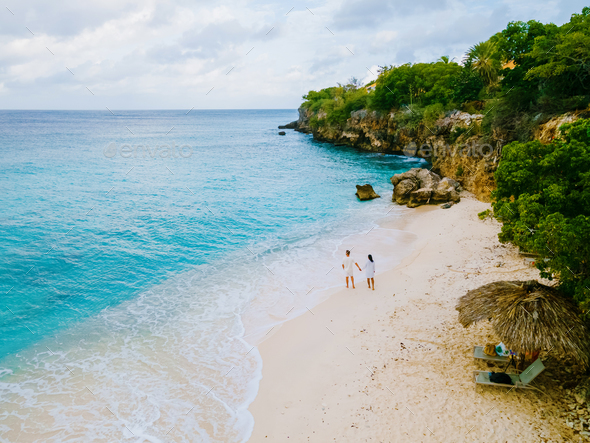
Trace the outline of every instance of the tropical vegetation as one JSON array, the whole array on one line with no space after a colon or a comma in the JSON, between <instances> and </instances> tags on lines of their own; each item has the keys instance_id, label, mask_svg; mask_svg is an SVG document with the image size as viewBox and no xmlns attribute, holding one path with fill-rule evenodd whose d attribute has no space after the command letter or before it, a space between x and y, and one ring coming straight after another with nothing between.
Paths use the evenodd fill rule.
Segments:
<instances>
[{"instance_id":1,"label":"tropical vegetation","mask_svg":"<svg viewBox=\"0 0 590 443\"><path fill-rule=\"evenodd\" d=\"M562 137L546 145L537 140L526 142L513 142L503 148L502 159L495 173L497 188L493 193L493 213L503 224L499 239L504 242L512 242L523 250L537 255L536 265L541 270L541 276L551 280L557 279L562 290L574 297L585 311L590 310L590 119L583 119L561 126Z\"/></svg>"},{"instance_id":2,"label":"tropical vegetation","mask_svg":"<svg viewBox=\"0 0 590 443\"><path fill-rule=\"evenodd\" d=\"M344 126L352 111L366 109L387 112L398 109L411 109L415 125L427 114L426 109L435 105L445 113L458 109L485 114L483 128L484 134L491 134L494 128L501 127L512 140L526 141L530 139L536 125L540 122L539 114L552 114L586 108L590 102L590 7L585 7L582 12L572 15L570 21L560 26L551 23L544 24L534 20L510 22L504 30L471 47L459 63L444 55L434 62L384 66L380 67L374 91L370 92L355 79L345 84L306 93L302 106L322 114L325 118L312 120L311 125L330 124Z\"/></svg>"},{"instance_id":3,"label":"tropical vegetation","mask_svg":"<svg viewBox=\"0 0 590 443\"><path fill-rule=\"evenodd\" d=\"M485 138L500 131L509 143L503 147L501 160L495 174L497 189L492 193L493 214L503 225L499 237L502 242L509 242L538 257L536 264L542 277L558 281L560 290L574 298L590 318L590 119L582 119L560 127L561 135L546 145L532 138L535 128L549 117L569 111L590 109L590 8L586 7L563 25L544 24L534 20L510 22L504 30L469 48L463 60L457 62L444 55L434 62L384 66L380 68L374 90L369 91L354 79L343 85L310 92L304 96L303 107L314 111L311 126L329 125L344 126L353 111L363 109L395 113L404 125L417 127L459 109L472 113L479 112L485 115L479 132ZM448 142L453 143L461 134L449 134ZM479 215L483 220L492 214L484 212ZM457 177L465 171L457 169Z\"/></svg>"}]
</instances>

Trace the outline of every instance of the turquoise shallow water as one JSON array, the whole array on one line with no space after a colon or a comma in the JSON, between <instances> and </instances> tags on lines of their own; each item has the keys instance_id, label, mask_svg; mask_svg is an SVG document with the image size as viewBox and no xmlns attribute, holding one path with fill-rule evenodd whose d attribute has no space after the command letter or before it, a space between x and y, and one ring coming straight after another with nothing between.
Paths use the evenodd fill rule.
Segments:
<instances>
[{"instance_id":1,"label":"turquoise shallow water","mask_svg":"<svg viewBox=\"0 0 590 443\"><path fill-rule=\"evenodd\" d=\"M376 154L314 142L309 135L288 131L286 137L277 136L277 126L297 118L295 110L191 111L188 115L183 111L126 111L122 112L0 111L0 294L0 399L7 407L0 415L0 441L14 441L12 432L19 428L20 441L65 441L78 435L100 441L128 438L124 425L151 441L164 441L164 431L154 429L175 422L176 406L158 407L173 390L204 389L216 383L224 384L225 396L208 397L214 404L200 404L203 413L185 425L200 436L198 440L179 434L176 441L239 441L250 431L252 418L244 411L255 392L260 365L255 350L233 383L219 381L217 373L245 347L241 315L263 292L267 306L275 295L262 265L283 269L315 259L329 267L333 249L344 236L365 229L391 209L391 175L422 164L419 160ZM105 427L101 416L80 423L64 410L63 400L48 394L73 395L65 386L67 362L79 379L69 381L83 390L92 380L114 402L117 416L127 424ZM384 198L363 204L354 197L354 184L371 183ZM146 374L163 370L162 391L152 391ZM86 399L89 411L99 409L99 395L92 389L94 398ZM296 278L287 285L297 294L307 288ZM195 402L179 400L178 413ZM130 398L127 406L112 399L117 395ZM54 429L56 433L37 438L42 429ZM164 352L171 352L168 364L161 361ZM129 388L132 379L144 388Z\"/></svg>"}]
</instances>

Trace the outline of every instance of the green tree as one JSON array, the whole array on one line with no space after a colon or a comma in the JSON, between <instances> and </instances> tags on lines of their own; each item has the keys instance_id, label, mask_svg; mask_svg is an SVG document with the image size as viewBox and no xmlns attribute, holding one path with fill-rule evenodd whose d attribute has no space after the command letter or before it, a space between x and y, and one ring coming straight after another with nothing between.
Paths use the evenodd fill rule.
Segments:
<instances>
[{"instance_id":1,"label":"green tree","mask_svg":"<svg viewBox=\"0 0 590 443\"><path fill-rule=\"evenodd\" d=\"M522 22L510 22L504 30L491 37L496 46L499 59L504 62L511 61L515 63L514 69L503 69L500 73L501 90L497 95L498 99L484 121L484 127L489 129L499 127L513 139L528 140L533 133L535 124L532 120L532 113L556 114L587 107L590 99L590 8L584 8L581 14L573 14L569 22L559 27L550 23L546 25L536 21Z\"/></svg>"},{"instance_id":2,"label":"green tree","mask_svg":"<svg viewBox=\"0 0 590 443\"><path fill-rule=\"evenodd\" d=\"M537 254L542 258L536 262L542 277L558 280L560 288L575 298L586 311L590 306L590 119L583 119L571 124L561 125L562 139L557 139L548 145L536 141L522 143L514 142L504 147L500 164L495 174L497 189L493 193L494 214L503 224L499 239L503 242L511 242L523 249Z\"/></svg>"},{"instance_id":3,"label":"green tree","mask_svg":"<svg viewBox=\"0 0 590 443\"><path fill-rule=\"evenodd\" d=\"M532 50L536 38L547 34L549 26L555 27L555 25L545 25L535 20L531 20L525 23L520 21L514 22L509 22L505 29L493 36L490 40L495 44L497 53L502 62L514 61L516 65L521 65L525 64L528 55Z\"/></svg>"},{"instance_id":4,"label":"green tree","mask_svg":"<svg viewBox=\"0 0 590 443\"><path fill-rule=\"evenodd\" d=\"M458 75L453 79L452 86L453 92L452 97L452 101L458 104L462 104L469 101L478 100L481 91L485 88L485 84L479 74L474 71L469 64L466 64Z\"/></svg>"},{"instance_id":5,"label":"green tree","mask_svg":"<svg viewBox=\"0 0 590 443\"><path fill-rule=\"evenodd\" d=\"M495 43L498 58L503 62L513 61L516 66L512 69L504 69L499 73L502 77L501 83L503 100L507 106L500 107L505 115L508 110L507 118L515 120L513 113L528 111L536 104L538 98L541 94L539 82L525 79L528 71L535 67L535 60L529 56L537 37L545 36L554 29L556 25L545 25L539 22L532 20L527 22L510 22L505 29L490 38L491 42Z\"/></svg>"},{"instance_id":6,"label":"green tree","mask_svg":"<svg viewBox=\"0 0 590 443\"><path fill-rule=\"evenodd\" d=\"M478 43L470 48L467 53L465 63L469 65L475 71L479 74L485 84L489 86L497 82L498 78L498 73L501 67L500 62L497 57L496 44L490 40Z\"/></svg>"},{"instance_id":7,"label":"green tree","mask_svg":"<svg viewBox=\"0 0 590 443\"><path fill-rule=\"evenodd\" d=\"M547 34L537 37L529 54L530 58L535 61L535 66L526 74L525 79L533 81L537 80L541 82L545 94L554 97L569 97L579 95L588 95L590 91L590 8L585 7L581 14L573 14L569 22Z\"/></svg>"},{"instance_id":8,"label":"green tree","mask_svg":"<svg viewBox=\"0 0 590 443\"><path fill-rule=\"evenodd\" d=\"M374 108L385 111L405 105L414 104L425 106L435 103L448 104L453 98L453 82L462 70L461 66L454 62L445 63L441 61L433 63L406 64L396 67L383 67L377 81L374 95L371 104Z\"/></svg>"}]
</instances>

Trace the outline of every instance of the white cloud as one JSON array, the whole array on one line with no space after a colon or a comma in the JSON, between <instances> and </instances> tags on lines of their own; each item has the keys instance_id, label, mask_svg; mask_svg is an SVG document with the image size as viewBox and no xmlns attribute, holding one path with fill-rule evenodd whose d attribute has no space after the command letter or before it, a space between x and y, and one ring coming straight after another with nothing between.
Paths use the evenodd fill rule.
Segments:
<instances>
[{"instance_id":1,"label":"white cloud","mask_svg":"<svg viewBox=\"0 0 590 443\"><path fill-rule=\"evenodd\" d=\"M381 31L376 33L374 43L379 46L383 46L382 45L390 42L396 38L399 34L397 31L385 30L386 31Z\"/></svg>"},{"instance_id":2,"label":"white cloud","mask_svg":"<svg viewBox=\"0 0 590 443\"><path fill-rule=\"evenodd\" d=\"M539 3L527 0L516 3L507 0L474 2L463 0L417 0L413 2L398 0L317 0L310 4L229 0L213 5L203 1L175 0L164 2L153 0L66 0L58 2L31 0L26 3L11 0L10 10L0 15L0 88L3 108L93 109L186 108L240 108L297 107L308 90L330 86L354 76L366 83L374 78L366 69L376 72L377 66L437 60L443 54L460 59L469 46L504 28L508 21L534 19L561 24L585 5L580 1Z\"/></svg>"},{"instance_id":3,"label":"white cloud","mask_svg":"<svg viewBox=\"0 0 590 443\"><path fill-rule=\"evenodd\" d=\"M334 17L333 23L335 28L341 29L373 28L398 18L403 18L407 19L410 16L416 16L435 11L447 9L447 0L414 0L411 2L404 0L344 0L340 6Z\"/></svg>"}]
</instances>

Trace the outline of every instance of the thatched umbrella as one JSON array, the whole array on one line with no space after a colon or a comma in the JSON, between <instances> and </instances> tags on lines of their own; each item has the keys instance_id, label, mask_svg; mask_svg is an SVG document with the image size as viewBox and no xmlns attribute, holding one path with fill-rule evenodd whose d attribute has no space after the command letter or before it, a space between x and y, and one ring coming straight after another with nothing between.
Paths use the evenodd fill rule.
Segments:
<instances>
[{"instance_id":1,"label":"thatched umbrella","mask_svg":"<svg viewBox=\"0 0 590 443\"><path fill-rule=\"evenodd\" d=\"M535 281L501 281L492 283L471 291L459 299L456 309L459 311L459 320L464 327L483 319L490 319L496 333L508 348L520 353L533 352L543 349L550 350L554 349L558 352L572 357L584 367L588 367L590 352L590 340L587 327L581 319L577 308L573 302L555 289L541 284Z\"/></svg>"},{"instance_id":2,"label":"thatched umbrella","mask_svg":"<svg viewBox=\"0 0 590 443\"><path fill-rule=\"evenodd\" d=\"M511 293L522 289L518 282L498 281L480 287L470 291L459 299L456 308L459 312L459 322L465 327L482 320L491 319L497 307L497 297L502 294Z\"/></svg>"}]
</instances>

